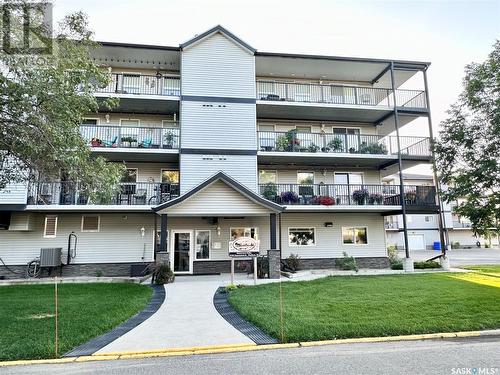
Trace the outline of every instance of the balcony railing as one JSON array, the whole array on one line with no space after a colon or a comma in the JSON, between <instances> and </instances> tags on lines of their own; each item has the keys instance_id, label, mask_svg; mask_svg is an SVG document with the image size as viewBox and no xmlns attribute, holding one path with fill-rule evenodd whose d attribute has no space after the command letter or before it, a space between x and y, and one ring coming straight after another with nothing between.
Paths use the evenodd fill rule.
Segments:
<instances>
[{"instance_id":1,"label":"balcony railing","mask_svg":"<svg viewBox=\"0 0 500 375\"><path fill-rule=\"evenodd\" d=\"M179 149L179 128L139 127L131 127L112 125L114 126L104 125L80 125L80 132L89 145L93 147L116 148L154 148Z\"/></svg>"},{"instance_id":2,"label":"balcony railing","mask_svg":"<svg viewBox=\"0 0 500 375\"><path fill-rule=\"evenodd\" d=\"M310 205L331 206L338 205L342 206L351 205L401 205L400 192L399 185L383 185L365 184L361 185L347 184L277 184L270 183L259 185L260 193L263 197L269 200L282 205ZM404 197L406 204L410 206L426 206L435 204L435 188L431 186L414 186L406 185Z\"/></svg>"},{"instance_id":3,"label":"balcony railing","mask_svg":"<svg viewBox=\"0 0 500 375\"><path fill-rule=\"evenodd\" d=\"M111 199L90 198L88 193L82 187L80 183L64 181L65 182L35 182L30 184L28 192L28 204L31 205L156 205L170 200L180 195L180 191L179 184L139 182L135 183L120 183L116 193Z\"/></svg>"},{"instance_id":4,"label":"balcony railing","mask_svg":"<svg viewBox=\"0 0 500 375\"><path fill-rule=\"evenodd\" d=\"M170 96L180 96L180 78L178 77L155 75L130 74L116 73L112 73L111 76L110 83L106 86L99 89L98 92L102 93L125 94L149 95Z\"/></svg>"},{"instance_id":5,"label":"balcony railing","mask_svg":"<svg viewBox=\"0 0 500 375\"><path fill-rule=\"evenodd\" d=\"M468 228L470 229L472 226L472 224L470 222L456 221L454 219L453 224L453 228L463 229Z\"/></svg>"},{"instance_id":6,"label":"balcony railing","mask_svg":"<svg viewBox=\"0 0 500 375\"><path fill-rule=\"evenodd\" d=\"M284 132L278 132L258 131L259 150L264 151L286 152L327 153L375 154L383 155L396 154L398 150L397 143L397 137L393 136L366 135L356 134L338 134L316 133L298 133L294 131ZM400 141L402 154L417 156L431 156L429 138L425 137L417 137L401 136Z\"/></svg>"},{"instance_id":7,"label":"balcony railing","mask_svg":"<svg viewBox=\"0 0 500 375\"><path fill-rule=\"evenodd\" d=\"M291 83L271 81L256 81L256 98L260 100L313 103L340 104L341 105L355 105L373 107L379 106L390 107L394 105L392 89L354 86L332 85L309 83ZM425 92L420 90L405 90L397 89L395 96L396 103L398 107L426 108Z\"/></svg>"}]
</instances>

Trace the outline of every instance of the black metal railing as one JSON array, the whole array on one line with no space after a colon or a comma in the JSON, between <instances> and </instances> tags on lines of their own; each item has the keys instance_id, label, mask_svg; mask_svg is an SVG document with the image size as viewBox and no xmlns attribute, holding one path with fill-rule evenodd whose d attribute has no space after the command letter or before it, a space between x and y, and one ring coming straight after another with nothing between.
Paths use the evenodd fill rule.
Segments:
<instances>
[{"instance_id":1,"label":"black metal railing","mask_svg":"<svg viewBox=\"0 0 500 375\"><path fill-rule=\"evenodd\" d=\"M110 81L108 85L97 90L97 92L103 93L149 95L172 96L180 96L180 77L153 75L134 74L118 73L111 73L110 77Z\"/></svg>"},{"instance_id":2,"label":"black metal railing","mask_svg":"<svg viewBox=\"0 0 500 375\"><path fill-rule=\"evenodd\" d=\"M143 127L132 127L112 125L80 125L80 131L83 137L90 146L95 147L130 148L154 148L179 149L179 128Z\"/></svg>"},{"instance_id":3,"label":"black metal railing","mask_svg":"<svg viewBox=\"0 0 500 375\"><path fill-rule=\"evenodd\" d=\"M103 198L96 194L89 194L87 190L78 182L65 181L59 182L39 182L30 183L28 190L28 200L27 204L32 205L156 205L170 200L180 195L180 189L179 184L139 182L133 183L120 183L114 195L110 198Z\"/></svg>"},{"instance_id":4,"label":"black metal railing","mask_svg":"<svg viewBox=\"0 0 500 375\"><path fill-rule=\"evenodd\" d=\"M472 226L473 225L469 222L466 222L453 220L453 228L469 228L469 230Z\"/></svg>"},{"instance_id":5,"label":"black metal railing","mask_svg":"<svg viewBox=\"0 0 500 375\"><path fill-rule=\"evenodd\" d=\"M378 154L383 155L392 154L396 154L398 149L397 141L397 137L393 136L368 135L358 134L339 134L317 133L300 133L293 130L286 132L280 132L258 131L258 138L259 150L264 151L286 152L331 153L372 154ZM402 154L424 156L431 156L429 138L425 137L400 136L400 140L401 150Z\"/></svg>"},{"instance_id":6,"label":"black metal railing","mask_svg":"<svg viewBox=\"0 0 500 375\"><path fill-rule=\"evenodd\" d=\"M396 185L356 184L277 184L269 183L259 185L260 194L265 198L276 203L283 205L321 205L325 206L342 205L401 205L400 186ZM428 186L405 186L405 192L404 197L406 204L412 206L435 205L435 188Z\"/></svg>"},{"instance_id":7,"label":"black metal railing","mask_svg":"<svg viewBox=\"0 0 500 375\"><path fill-rule=\"evenodd\" d=\"M392 89L368 87L336 85L310 83L282 82L263 80L256 81L256 98L259 100L334 104L369 106L377 106L394 107L394 101L392 93ZM427 108L425 92L420 90L411 90L397 89L394 96L398 107Z\"/></svg>"}]
</instances>

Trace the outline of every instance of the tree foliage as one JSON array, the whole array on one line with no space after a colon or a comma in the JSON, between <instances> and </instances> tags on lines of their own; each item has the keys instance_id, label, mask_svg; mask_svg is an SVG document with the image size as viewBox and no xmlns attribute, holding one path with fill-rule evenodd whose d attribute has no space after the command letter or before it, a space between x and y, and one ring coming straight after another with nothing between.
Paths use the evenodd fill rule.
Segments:
<instances>
[{"instance_id":1,"label":"tree foliage","mask_svg":"<svg viewBox=\"0 0 500 375\"><path fill-rule=\"evenodd\" d=\"M123 172L123 166L92 155L80 133L79 127L84 117L90 113L98 111L98 104L94 93L97 88L108 83L109 75L106 70L96 65L91 56L91 51L98 46L93 40L85 14L79 12L66 16L53 32L51 37L53 41L53 54L49 56L12 55L0 53L0 162L0 189L10 183L41 178L47 180L58 178L62 172L69 180L80 181L89 194L98 193L103 198L112 194ZM117 105L116 101L110 100L104 103L108 106Z\"/></svg>"},{"instance_id":2,"label":"tree foliage","mask_svg":"<svg viewBox=\"0 0 500 375\"><path fill-rule=\"evenodd\" d=\"M474 233L483 236L489 237L499 232L500 226L500 41L498 41L484 63L472 63L466 66L463 84L464 88L456 103L448 110L448 118L442 122L439 138L435 143L436 167L442 184L448 187L441 192L446 202L458 202L454 212L470 219Z\"/></svg>"}]
</instances>

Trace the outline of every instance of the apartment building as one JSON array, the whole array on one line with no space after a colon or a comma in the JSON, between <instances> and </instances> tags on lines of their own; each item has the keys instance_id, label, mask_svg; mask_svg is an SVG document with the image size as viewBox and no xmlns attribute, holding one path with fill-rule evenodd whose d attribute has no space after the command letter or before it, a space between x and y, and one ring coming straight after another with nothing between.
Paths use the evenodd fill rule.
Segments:
<instances>
[{"instance_id":1,"label":"apartment building","mask_svg":"<svg viewBox=\"0 0 500 375\"><path fill-rule=\"evenodd\" d=\"M450 203L442 202L442 225L448 247L459 247L474 248L478 247L478 243L483 247L486 245L498 246L498 237L492 237L491 239L475 236L472 231L470 220L453 212L453 208L457 203ZM407 215L407 224L409 244L409 250L431 250L435 248L435 243L440 243L439 214L427 213L429 214L415 214ZM399 249L404 249L404 228L401 214L392 216L386 216L385 223L388 245L396 245ZM432 175L404 173L403 178L404 184L419 186L433 186L434 180ZM383 182L392 185L399 184L399 180L398 176L389 176L383 178Z\"/></svg>"},{"instance_id":2,"label":"apartment building","mask_svg":"<svg viewBox=\"0 0 500 375\"><path fill-rule=\"evenodd\" d=\"M63 175L56 181L39 180L7 187L0 195L0 258L12 269L21 269L44 248L61 248L69 252L63 274L129 275L132 265L152 263L156 258L168 259L176 273L197 274L229 272L228 241L242 237L258 239L261 255L276 254L283 259L293 254L300 255L304 268L330 268L344 252L355 257L362 268L388 266L384 217L401 214L435 214L438 209L435 187L412 184L387 185L382 183L383 178L416 165L431 162L429 125L417 130L422 136L404 136L405 130L429 116L426 74L429 63L425 62L259 52L220 25L176 47L103 42L93 55L96 62L110 71L111 83L96 93L97 98L118 97L121 103L114 110L90 114L81 125L82 134L95 154L104 156L111 162L126 163L127 170L116 197L108 201L93 201L80 192L78 181L66 181ZM68 250L68 236L73 233L77 238L76 250ZM12 277L0 265L0 273Z\"/></svg>"}]
</instances>

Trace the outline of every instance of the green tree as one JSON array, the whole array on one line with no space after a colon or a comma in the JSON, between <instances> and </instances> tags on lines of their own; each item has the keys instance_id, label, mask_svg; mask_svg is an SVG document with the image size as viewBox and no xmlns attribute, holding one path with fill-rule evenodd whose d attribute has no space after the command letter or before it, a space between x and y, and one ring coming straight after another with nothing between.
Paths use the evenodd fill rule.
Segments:
<instances>
[{"instance_id":1,"label":"green tree","mask_svg":"<svg viewBox=\"0 0 500 375\"><path fill-rule=\"evenodd\" d=\"M474 233L488 238L499 233L500 207L500 41L497 41L485 62L468 64L465 69L464 88L458 100L448 111L448 118L442 122L438 140L435 142L436 166L441 183L448 187L441 193L446 202L459 201L455 212L470 219Z\"/></svg>"},{"instance_id":2,"label":"green tree","mask_svg":"<svg viewBox=\"0 0 500 375\"><path fill-rule=\"evenodd\" d=\"M94 156L80 133L79 128L84 116L97 111L99 107L94 93L97 88L107 84L109 80L109 75L106 70L96 64L91 56L92 50L99 46L92 40L92 34L89 30L86 14L78 12L66 16L53 32L44 34L46 38L51 38L53 42L53 52L50 56L22 54L10 55L4 52L0 54L0 154L0 190L9 183L42 178L48 180L59 177L62 172L71 180L80 181L88 194L105 199L112 195L123 172L123 165L110 163L101 157ZM108 100L103 103L109 107L116 105L116 100ZM13 35L20 31L13 29Z\"/></svg>"}]
</instances>

